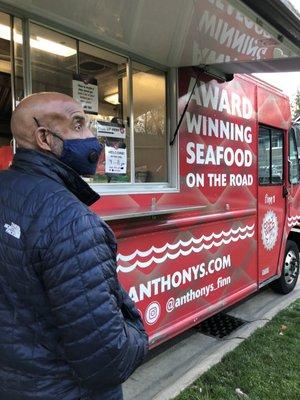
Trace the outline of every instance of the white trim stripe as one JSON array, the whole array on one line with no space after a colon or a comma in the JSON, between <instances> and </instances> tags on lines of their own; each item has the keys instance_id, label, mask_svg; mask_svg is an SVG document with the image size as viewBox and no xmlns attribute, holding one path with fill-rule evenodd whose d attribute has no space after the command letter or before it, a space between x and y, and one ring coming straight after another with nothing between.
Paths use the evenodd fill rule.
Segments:
<instances>
[{"instance_id":1,"label":"white trim stripe","mask_svg":"<svg viewBox=\"0 0 300 400\"><path fill-rule=\"evenodd\" d=\"M295 215L297 216L288 217L288 226L290 227L300 224L300 215Z\"/></svg>"}]
</instances>

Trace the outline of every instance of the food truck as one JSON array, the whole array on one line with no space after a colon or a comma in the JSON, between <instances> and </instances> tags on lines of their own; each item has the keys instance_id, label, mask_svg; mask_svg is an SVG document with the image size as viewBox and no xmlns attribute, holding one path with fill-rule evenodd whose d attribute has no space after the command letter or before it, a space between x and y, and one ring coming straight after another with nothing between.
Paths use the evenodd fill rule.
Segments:
<instances>
[{"instance_id":1,"label":"food truck","mask_svg":"<svg viewBox=\"0 0 300 400\"><path fill-rule=\"evenodd\" d=\"M285 2L267 0L262 4L245 0L147 0L143 1L91 2L88 12L82 13L82 0L47 1L0 0L0 170L9 167L16 148L10 129L11 112L25 96L42 91L60 92L71 96L82 104L92 130L104 147L94 177L84 178L102 197L91 208L109 224L116 234L118 243L117 268L119 279L140 311L153 348L269 284L282 293L292 291L299 273L300 216L299 132L291 127L289 100L278 89L244 73L299 69L299 19Z\"/></svg>"},{"instance_id":2,"label":"food truck","mask_svg":"<svg viewBox=\"0 0 300 400\"><path fill-rule=\"evenodd\" d=\"M177 136L179 186L177 192L122 195L105 195L92 209L106 219L116 234L118 241L118 254L117 258L119 278L142 315L152 347L178 334L223 309L243 299L269 283L280 293L288 293L294 288L299 273L300 219L300 182L298 153L295 132L291 127L291 118L288 98L276 88L253 77L237 75L229 82L222 82L197 68L180 68L178 72L178 110L180 116L184 112Z\"/></svg>"}]
</instances>

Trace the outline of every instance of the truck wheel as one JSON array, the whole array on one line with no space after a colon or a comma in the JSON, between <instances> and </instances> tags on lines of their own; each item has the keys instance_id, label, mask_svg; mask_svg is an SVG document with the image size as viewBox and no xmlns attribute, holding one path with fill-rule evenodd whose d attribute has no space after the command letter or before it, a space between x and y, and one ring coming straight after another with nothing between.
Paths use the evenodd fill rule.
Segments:
<instances>
[{"instance_id":1,"label":"truck wheel","mask_svg":"<svg viewBox=\"0 0 300 400\"><path fill-rule=\"evenodd\" d=\"M291 292L294 288L297 282L299 274L299 251L298 247L295 242L288 240L286 245L286 249L284 261L282 271L280 278L275 281L271 284L272 288L277 292L283 294L287 294Z\"/></svg>"}]
</instances>

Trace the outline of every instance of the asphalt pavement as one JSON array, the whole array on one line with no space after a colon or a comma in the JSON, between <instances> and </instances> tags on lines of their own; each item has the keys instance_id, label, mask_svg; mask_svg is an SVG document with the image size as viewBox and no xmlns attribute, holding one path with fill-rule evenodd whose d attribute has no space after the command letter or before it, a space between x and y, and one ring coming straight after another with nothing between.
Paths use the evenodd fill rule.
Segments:
<instances>
[{"instance_id":1,"label":"asphalt pavement","mask_svg":"<svg viewBox=\"0 0 300 400\"><path fill-rule=\"evenodd\" d=\"M269 288L265 288L228 311L227 314L249 322L232 332L225 340L201 334L195 329L190 330L151 351L148 361L139 368L123 386L124 394L124 400L168 400L173 398L202 374L215 364L219 362L224 355L231 351L258 328L264 325L281 310L300 297L300 280L293 292L285 296L275 293Z\"/></svg>"}]
</instances>

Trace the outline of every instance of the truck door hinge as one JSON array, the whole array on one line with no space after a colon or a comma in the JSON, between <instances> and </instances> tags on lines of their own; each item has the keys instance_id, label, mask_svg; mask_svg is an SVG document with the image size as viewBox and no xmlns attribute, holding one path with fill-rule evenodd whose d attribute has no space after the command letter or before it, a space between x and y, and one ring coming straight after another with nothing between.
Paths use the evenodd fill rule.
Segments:
<instances>
[{"instance_id":1,"label":"truck door hinge","mask_svg":"<svg viewBox=\"0 0 300 400\"><path fill-rule=\"evenodd\" d=\"M282 192L283 198L286 198L289 194L290 193L288 188L284 185L283 187L283 191Z\"/></svg>"}]
</instances>

